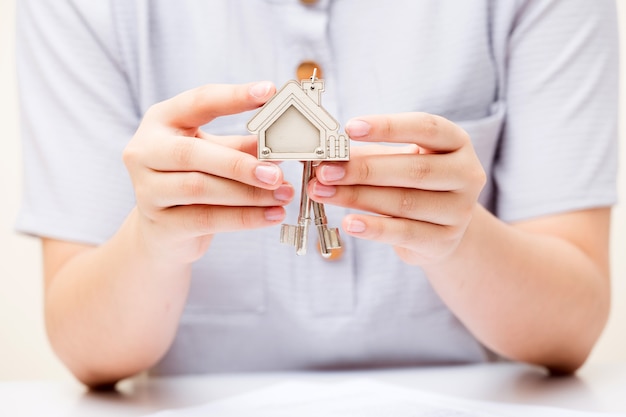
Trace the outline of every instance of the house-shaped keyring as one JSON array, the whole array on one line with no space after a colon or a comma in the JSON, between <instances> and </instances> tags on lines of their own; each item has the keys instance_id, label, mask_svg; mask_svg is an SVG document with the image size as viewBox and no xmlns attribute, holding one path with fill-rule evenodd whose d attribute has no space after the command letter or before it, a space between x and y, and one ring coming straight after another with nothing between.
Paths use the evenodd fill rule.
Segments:
<instances>
[{"instance_id":1,"label":"house-shaped keyring","mask_svg":"<svg viewBox=\"0 0 626 417\"><path fill-rule=\"evenodd\" d=\"M289 160L312 161L334 160L339 161L349 160L349 141L345 134L339 134L339 124L321 105L321 94L324 90L324 81L314 77L298 82L293 80L286 83L257 113L249 122L247 126L249 131L258 135L258 158L262 160Z\"/></svg>"},{"instance_id":2,"label":"house-shaped keyring","mask_svg":"<svg viewBox=\"0 0 626 417\"><path fill-rule=\"evenodd\" d=\"M327 229L323 205L309 200L306 190L307 184L314 175L313 163L324 161L349 161L349 140L345 134L339 132L339 124L321 105L321 94L324 90L324 81L316 78L316 69L311 78L299 81L289 81L254 115L247 125L249 131L258 135L258 160L296 160L305 161L302 182L302 189L298 225L281 225L281 242L293 245L299 255L305 254L308 234L308 226L311 222L310 209L312 205L315 217L314 221L319 230L321 254L325 257L330 257L332 249L342 248L337 228Z\"/></svg>"}]
</instances>

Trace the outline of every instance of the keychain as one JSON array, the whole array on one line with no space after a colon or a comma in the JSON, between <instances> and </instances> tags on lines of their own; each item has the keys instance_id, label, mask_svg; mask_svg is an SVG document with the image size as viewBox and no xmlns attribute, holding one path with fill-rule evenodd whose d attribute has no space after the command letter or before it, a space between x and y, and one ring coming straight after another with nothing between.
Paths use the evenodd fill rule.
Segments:
<instances>
[{"instance_id":1,"label":"keychain","mask_svg":"<svg viewBox=\"0 0 626 417\"><path fill-rule=\"evenodd\" d=\"M311 220L311 208L313 213L313 221L317 228L319 236L320 250L323 257L330 258L331 250L342 248L338 228L328 228L323 204L311 200L306 191L308 182L315 176L315 168L321 161L349 161L349 140L345 134L339 132L339 124L321 105L321 94L324 90L324 81L316 77L317 69L314 69L312 77L298 82L293 80L286 83L256 114L248 123L247 127L250 132L258 135L258 159L279 161L288 160L298 160L304 162L298 225L289 225L285 224L281 225L280 242L295 246L297 255L306 255L309 227Z\"/></svg>"}]
</instances>

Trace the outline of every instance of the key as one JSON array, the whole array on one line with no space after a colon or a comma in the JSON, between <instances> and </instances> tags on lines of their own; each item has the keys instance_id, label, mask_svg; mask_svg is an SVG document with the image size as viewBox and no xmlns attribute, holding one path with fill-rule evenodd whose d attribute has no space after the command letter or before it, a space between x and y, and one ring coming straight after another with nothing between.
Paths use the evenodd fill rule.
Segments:
<instances>
[{"instance_id":1,"label":"key","mask_svg":"<svg viewBox=\"0 0 626 417\"><path fill-rule=\"evenodd\" d=\"M309 226L311 222L311 207L313 208L314 222L318 231L321 255L325 258L331 257L331 250L341 248L341 242L338 228L328 228L327 221L323 204L311 200L308 195L307 190L307 185L314 176L313 163L310 161L305 161L303 170L300 208L297 225L289 225L285 224L281 225L281 234L280 239L281 243L289 244L296 247L296 254L301 255L306 254L307 248Z\"/></svg>"},{"instance_id":2,"label":"key","mask_svg":"<svg viewBox=\"0 0 626 417\"><path fill-rule=\"evenodd\" d=\"M311 161L305 161L303 170L300 202L300 206L297 225L289 225L285 224L281 225L281 232L280 239L281 243L289 244L296 247L296 254L301 255L306 254L308 237L308 231L311 220L310 213L311 201L307 192L307 186L311 178L313 170Z\"/></svg>"},{"instance_id":3,"label":"key","mask_svg":"<svg viewBox=\"0 0 626 417\"><path fill-rule=\"evenodd\" d=\"M298 255L306 255L309 227L313 219L318 230L321 255L326 258L332 258L332 250L342 248L338 228L328 228L324 206L311 200L306 191L308 184L315 174L313 165L325 160L334 161L349 161L350 142L346 135L339 132L339 124L321 105L321 94L324 90L324 81L317 78L317 69L314 69L312 76L299 82L290 81L269 100L264 105L248 123L248 130L258 135L258 158L265 160L301 160L304 164L298 221L296 225L281 224L280 242L294 246ZM311 206L315 218L311 219Z\"/></svg>"},{"instance_id":4,"label":"key","mask_svg":"<svg viewBox=\"0 0 626 417\"><path fill-rule=\"evenodd\" d=\"M315 201L311 201L314 217L314 222L318 230L321 255L325 258L329 258L331 255L331 250L341 248L341 243L338 228L327 228L327 218L325 213L324 204ZM312 171L311 178L315 177L315 171Z\"/></svg>"}]
</instances>

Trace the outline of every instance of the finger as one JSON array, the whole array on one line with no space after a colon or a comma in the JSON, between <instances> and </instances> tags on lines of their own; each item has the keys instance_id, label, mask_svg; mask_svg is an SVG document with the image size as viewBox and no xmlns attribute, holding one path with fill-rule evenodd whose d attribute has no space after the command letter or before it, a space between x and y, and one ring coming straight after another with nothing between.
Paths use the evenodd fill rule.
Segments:
<instances>
[{"instance_id":1,"label":"finger","mask_svg":"<svg viewBox=\"0 0 626 417\"><path fill-rule=\"evenodd\" d=\"M264 104L275 92L275 86L268 81L236 85L220 84L210 84L186 91L174 97L156 104L147 112L145 119L156 119L177 130L188 130L192 131L216 118L221 116L239 113L257 108Z\"/></svg>"},{"instance_id":2,"label":"finger","mask_svg":"<svg viewBox=\"0 0 626 417\"><path fill-rule=\"evenodd\" d=\"M414 154L376 155L370 155L362 157L354 157L348 162L329 162L320 164L316 169L316 176L324 185L346 185L355 184L413 188L437 191L452 191L462 189L468 182L468 176L461 170L465 165L462 153L454 153L452 154L436 154L418 155Z\"/></svg>"},{"instance_id":3,"label":"finger","mask_svg":"<svg viewBox=\"0 0 626 417\"><path fill-rule=\"evenodd\" d=\"M459 233L462 233L461 229L452 227L438 225L426 222L418 222L405 219L377 216L352 214L345 217L342 222L342 227L345 232L353 237L375 241L391 245L405 262L412 264L423 264L433 261L444 256L456 247Z\"/></svg>"},{"instance_id":4,"label":"finger","mask_svg":"<svg viewBox=\"0 0 626 417\"><path fill-rule=\"evenodd\" d=\"M183 205L203 204L208 205L239 206L274 206L287 204L293 197L295 192L291 184L284 183L275 190L268 190L198 172L168 172L149 175L145 181L135 189L138 201L150 201L153 206L161 208Z\"/></svg>"},{"instance_id":5,"label":"finger","mask_svg":"<svg viewBox=\"0 0 626 417\"><path fill-rule=\"evenodd\" d=\"M155 171L166 172L201 172L259 187L269 189L277 189L283 182L283 172L275 163L265 161L261 162L255 157L247 153L206 140L183 136L161 138L155 138L147 149L141 150L137 157L149 168ZM131 150L127 150L126 159L132 159Z\"/></svg>"},{"instance_id":6,"label":"finger","mask_svg":"<svg viewBox=\"0 0 626 417\"><path fill-rule=\"evenodd\" d=\"M413 143L418 145L427 153L443 153L452 152L460 148L469 142L469 136L461 127L442 117L426 113L412 112L387 115L375 115L360 117L356 119L351 119L346 125L345 129L351 139L362 141L370 141L400 143Z\"/></svg>"},{"instance_id":7,"label":"finger","mask_svg":"<svg viewBox=\"0 0 626 417\"><path fill-rule=\"evenodd\" d=\"M239 135L225 136L218 136L205 133L206 132L199 131L198 137L202 139L207 140L220 145L226 146L232 149L249 154L256 157L257 154L258 140L256 135L249 135L243 136Z\"/></svg>"},{"instance_id":8,"label":"finger","mask_svg":"<svg viewBox=\"0 0 626 417\"><path fill-rule=\"evenodd\" d=\"M198 205L180 206L170 208L164 211L160 216L167 216L168 220L160 219L160 224L166 224L174 230L182 231L191 237L196 237L209 234L261 228L279 224L284 220L286 213L284 207L233 207Z\"/></svg>"},{"instance_id":9,"label":"finger","mask_svg":"<svg viewBox=\"0 0 626 417\"><path fill-rule=\"evenodd\" d=\"M350 152L350 159L357 157L380 155L386 155L409 154L415 155L420 153L420 148L414 144L393 145L387 144L358 144L361 146L352 146Z\"/></svg>"},{"instance_id":10,"label":"finger","mask_svg":"<svg viewBox=\"0 0 626 417\"><path fill-rule=\"evenodd\" d=\"M453 226L459 223L471 213L473 205L470 199L464 199L464 195L459 193L429 191L399 188L360 186L326 186L316 180L312 180L308 190L311 198L318 202L370 212L393 217L403 218L436 224Z\"/></svg>"}]
</instances>

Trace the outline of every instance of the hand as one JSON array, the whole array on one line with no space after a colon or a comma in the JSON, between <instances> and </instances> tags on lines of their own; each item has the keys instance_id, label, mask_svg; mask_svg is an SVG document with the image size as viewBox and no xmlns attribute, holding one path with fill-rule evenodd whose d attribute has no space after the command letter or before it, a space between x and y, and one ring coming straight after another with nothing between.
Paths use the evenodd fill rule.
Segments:
<instances>
[{"instance_id":1,"label":"hand","mask_svg":"<svg viewBox=\"0 0 626 417\"><path fill-rule=\"evenodd\" d=\"M346 131L352 140L368 142L392 142L406 145L402 146L369 145L351 148L351 161L344 163L326 162L317 167L316 178L309 185L310 196L317 201L372 212L380 215L350 214L342 222L343 229L352 236L392 244L402 260L410 264L426 265L441 262L451 255L462 240L475 208L479 194L486 181L485 173L475 153L469 135L457 125L441 117L423 113L405 113L401 114L368 116L348 121Z\"/></svg>"},{"instance_id":2,"label":"hand","mask_svg":"<svg viewBox=\"0 0 626 417\"><path fill-rule=\"evenodd\" d=\"M275 163L259 162L255 156L257 139L253 136L219 137L204 133L199 127L220 116L238 113L259 107L275 93L275 87L269 82L241 85L209 85L185 92L173 98L154 105L149 109L136 133L124 151L124 161L130 174L136 195L136 213L139 218L139 231L149 252L158 259L170 259L176 262L190 263L199 258L207 249L214 233L263 227L280 223L285 215L284 205L293 198L294 190L290 184L284 183L282 171Z\"/></svg>"}]
</instances>

